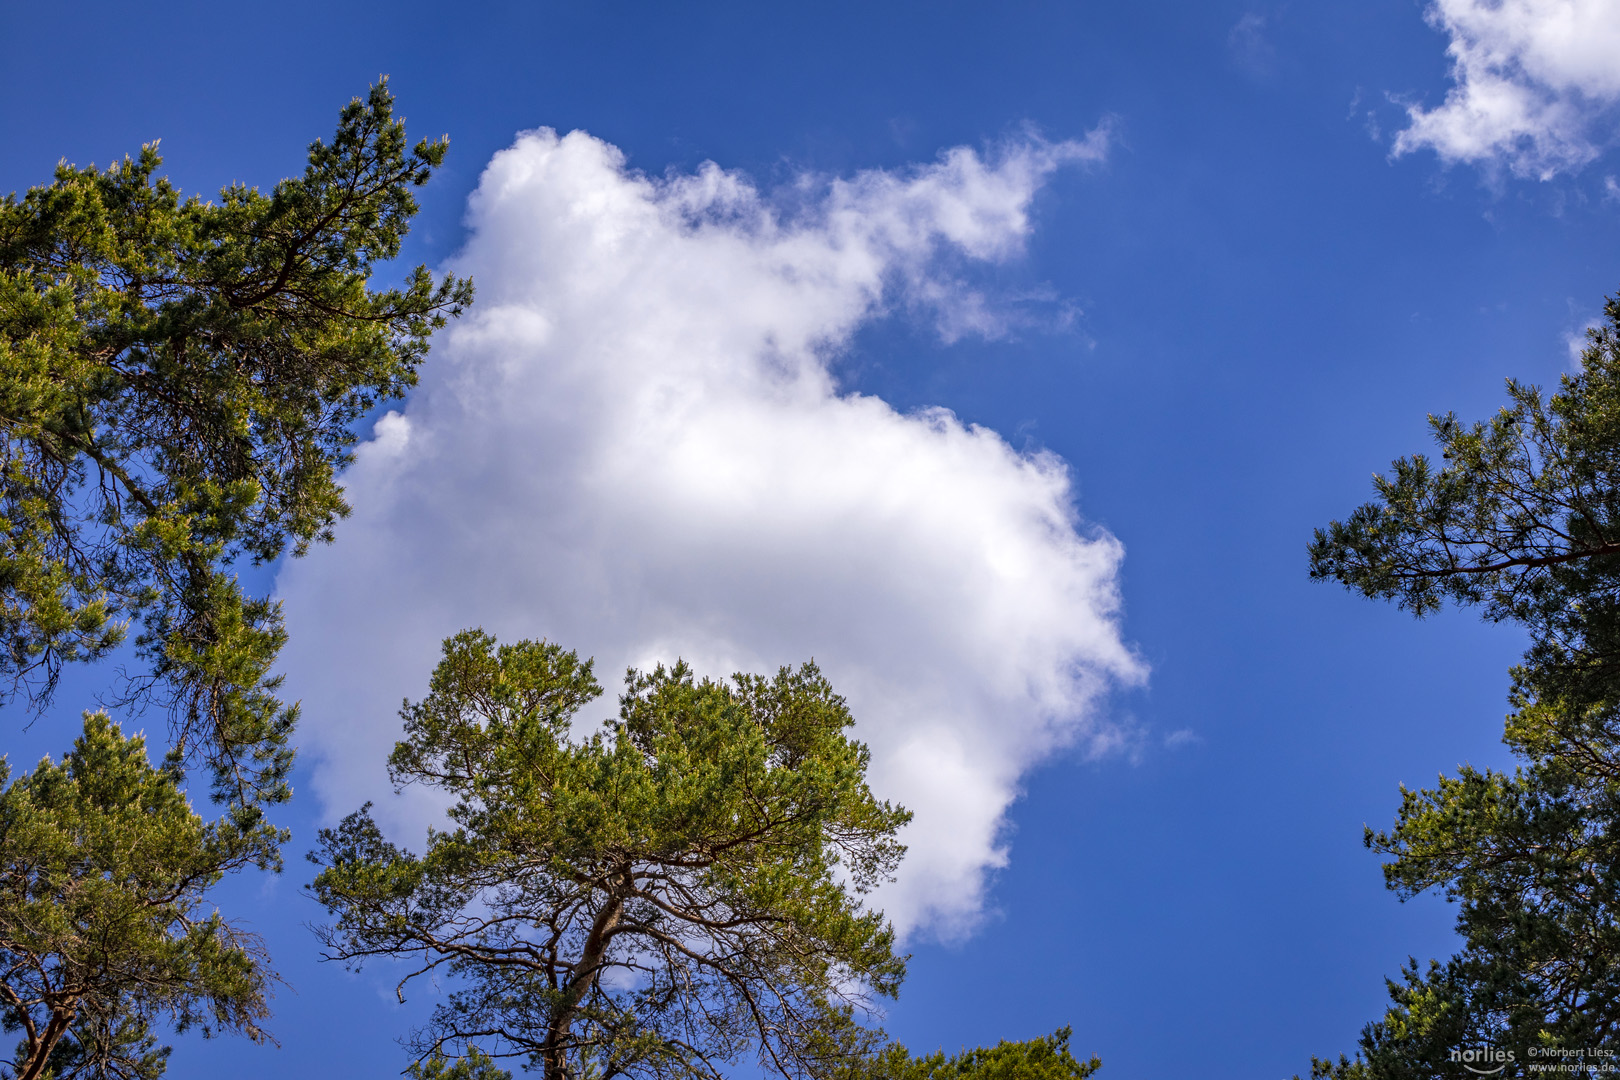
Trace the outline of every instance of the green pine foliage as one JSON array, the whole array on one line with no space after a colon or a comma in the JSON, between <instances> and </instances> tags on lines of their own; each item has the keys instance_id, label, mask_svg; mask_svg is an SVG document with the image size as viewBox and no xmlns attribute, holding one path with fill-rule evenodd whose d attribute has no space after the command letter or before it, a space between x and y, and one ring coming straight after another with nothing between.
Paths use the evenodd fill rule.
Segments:
<instances>
[{"instance_id":1,"label":"green pine foliage","mask_svg":"<svg viewBox=\"0 0 1620 1080\"><path fill-rule=\"evenodd\" d=\"M282 181L268 194L236 184L215 202L184 198L161 176L155 144L105 170L60 166L52 183L0 201L0 678L44 704L64 664L106 656L138 621L136 644L147 666L126 688L129 699L157 700L172 709L175 745L213 769L216 796L246 807L286 798L295 708L281 701L273 664L285 637L278 607L267 598L247 595L230 568L241 560L263 562L327 539L347 507L334 475L347 461L356 419L413 384L431 332L471 301L471 283L417 269L401 289L373 290L368 283L376 263L396 257L416 206L412 193L443 161L446 139L409 145L384 82L344 109L334 139L312 144L303 176Z\"/></svg>"},{"instance_id":2,"label":"green pine foliage","mask_svg":"<svg viewBox=\"0 0 1620 1080\"><path fill-rule=\"evenodd\" d=\"M852 1071L849 1080L1086 1080L1102 1066L1096 1056L1084 1062L1075 1059L1069 1047L1073 1029L1064 1027L1050 1035L1020 1042L1003 1040L993 1047L980 1047L948 1057L941 1051L925 1057L913 1057L900 1044L892 1044Z\"/></svg>"},{"instance_id":3,"label":"green pine foliage","mask_svg":"<svg viewBox=\"0 0 1620 1080\"><path fill-rule=\"evenodd\" d=\"M1479 607L1488 619L1522 624L1532 639L1522 664L1514 668L1504 741L1523 763L1510 774L1464 767L1427 790L1406 791L1393 829L1367 832L1367 846L1387 856L1386 883L1404 898L1432 889L1457 902L1463 949L1444 963L1410 964L1389 984L1391 1008L1365 1030L1356 1060L1317 1061L1312 1076L1359 1080L1434 1076L1448 1068L1452 1049L1491 1045L1514 1050L1521 1064L1538 1051L1620 1045L1620 778L1620 300L1608 301L1605 325L1593 330L1578 373L1565 376L1556 395L1510 382L1509 405L1487 422L1463 427L1451 416L1431 420L1444 465L1419 456L1396 462L1390 475L1376 479L1378 499L1317 534L1311 549L1311 573L1424 615L1447 601Z\"/></svg>"},{"instance_id":4,"label":"green pine foliage","mask_svg":"<svg viewBox=\"0 0 1620 1080\"><path fill-rule=\"evenodd\" d=\"M437 1051L427 1058L413 1063L403 1074L411 1080L511 1080L511 1073L498 1067L491 1058L474 1047L469 1047L466 1054L452 1059Z\"/></svg>"},{"instance_id":5,"label":"green pine foliage","mask_svg":"<svg viewBox=\"0 0 1620 1080\"><path fill-rule=\"evenodd\" d=\"M209 825L187 803L176 762L154 769L139 736L125 737L104 713L86 713L83 734L59 763L47 758L0 793L0 1020L20 1039L8 1073L17 1080L117 1077L144 1080L161 1076L168 1056L151 1029L159 1021L209 1034L234 1032L262 1042L272 975L257 939L231 925L204 903L204 893L225 874L248 866L275 867L283 836L265 823L242 829L231 816Z\"/></svg>"},{"instance_id":6,"label":"green pine foliage","mask_svg":"<svg viewBox=\"0 0 1620 1080\"><path fill-rule=\"evenodd\" d=\"M442 968L460 986L409 1043L424 1058L473 1041L495 1057L518 1057L551 1080L584 1076L719 1077L723 1065L749 1058L784 1076L821 1076L869 1048L875 1035L855 1020L859 1008L896 992L905 969L882 913L864 908L859 896L891 875L904 850L894 836L909 814L872 796L865 782L868 752L845 734L851 715L814 666L721 682L696 679L685 665L628 675L617 718L587 738L571 735L578 712L601 693L588 662L552 643L502 644L471 630L447 639L427 697L403 710L406 736L389 759L395 783L428 785L454 799L447 824L418 856L387 843L365 808L321 834L314 894L337 919L322 934L331 955L355 964L372 958L413 958L400 986Z\"/></svg>"},{"instance_id":7,"label":"green pine foliage","mask_svg":"<svg viewBox=\"0 0 1620 1080\"><path fill-rule=\"evenodd\" d=\"M589 662L553 643L526 641L504 646L476 629L447 638L426 699L403 708L405 734L388 761L396 785L424 784L453 798L445 829L431 831L421 857L388 843L365 807L321 835L313 893L336 920L319 931L331 957L355 966L384 958L409 964L397 990L428 974L446 972L458 986L406 1043L420 1057L407 1073L418 1080L503 1080L496 1058L513 1059L550 1080L616 1076L720 1080L730 1067L752 1065L782 1077L834 1080L1086 1080L1101 1064L1072 1057L1069 1028L1038 1039L916 1059L862 1018L879 999L896 995L906 966L882 913L866 908L861 896L894 872L903 852L895 834L911 815L874 797L864 782L869 752L847 736L849 710L813 665L722 681L698 680L685 665L628 674L617 717L590 735L579 729L579 713L602 694Z\"/></svg>"}]
</instances>

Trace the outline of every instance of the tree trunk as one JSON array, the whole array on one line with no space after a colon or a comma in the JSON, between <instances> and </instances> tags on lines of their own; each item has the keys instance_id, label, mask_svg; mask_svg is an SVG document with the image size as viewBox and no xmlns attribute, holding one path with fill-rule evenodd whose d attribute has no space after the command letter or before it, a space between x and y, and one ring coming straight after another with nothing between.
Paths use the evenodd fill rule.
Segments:
<instances>
[{"instance_id":1,"label":"tree trunk","mask_svg":"<svg viewBox=\"0 0 1620 1080\"><path fill-rule=\"evenodd\" d=\"M558 1004L546 1042L544 1080L569 1080L568 1064L565 1057L580 1002L597 980L611 930L619 923L626 895L616 888L594 920L578 961L574 965L562 999Z\"/></svg>"},{"instance_id":2,"label":"tree trunk","mask_svg":"<svg viewBox=\"0 0 1620 1080\"><path fill-rule=\"evenodd\" d=\"M36 1080L44 1072L51 1053L71 1024L76 1014L76 1006L65 1010L53 1010L44 1031L35 1040L30 1040L29 1055L26 1061L21 1064L16 1075L16 1080Z\"/></svg>"}]
</instances>

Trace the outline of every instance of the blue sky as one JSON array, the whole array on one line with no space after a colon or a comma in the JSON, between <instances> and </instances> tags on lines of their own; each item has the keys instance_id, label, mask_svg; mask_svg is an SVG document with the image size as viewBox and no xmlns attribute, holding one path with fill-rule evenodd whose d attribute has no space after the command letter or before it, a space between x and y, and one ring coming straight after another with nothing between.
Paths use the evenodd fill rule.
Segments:
<instances>
[{"instance_id":1,"label":"blue sky","mask_svg":"<svg viewBox=\"0 0 1620 1080\"><path fill-rule=\"evenodd\" d=\"M1571 367L1569 344L1616 285L1614 16L1595 0L1304 3L496 5L282 5L274 9L62 3L11 12L0 52L0 190L44 182L57 159L103 163L160 137L169 175L188 192L288 175L347 100L387 72L413 134L453 138L402 262L460 266L479 280L480 304L430 356L420 393L377 427L350 482L357 511L331 548L265 576L289 605L288 675L306 711L287 873L231 883L220 901L264 933L290 988L277 999L278 1049L182 1039L170 1076L395 1075L407 1059L393 1042L427 1004L392 1005L388 973L316 964L304 863L316 827L371 797L399 698L420 695L435 638L471 623L578 644L612 668L679 650L714 668L818 658L850 696L888 784L919 811L913 864L886 903L910 931L911 973L887 1028L917 1051L1029 1037L1067 1023L1110 1078L1286 1076L1350 1047L1403 960L1453 950L1447 905L1388 895L1360 830L1390 821L1399 793L1465 761L1494 765L1516 632L1450 613L1422 623L1305 579L1309 531L1367 498L1371 472L1425 445L1428 412L1488 413L1508 376L1547 385ZM6 728L13 762L63 747L102 671L72 683L50 721ZM404 838L427 811L402 804L383 814Z\"/></svg>"}]
</instances>

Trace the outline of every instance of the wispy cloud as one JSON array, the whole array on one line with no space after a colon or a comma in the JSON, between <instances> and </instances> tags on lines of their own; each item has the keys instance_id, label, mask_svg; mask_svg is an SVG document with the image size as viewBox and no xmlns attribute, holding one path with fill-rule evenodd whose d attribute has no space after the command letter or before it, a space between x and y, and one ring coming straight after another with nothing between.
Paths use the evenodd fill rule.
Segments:
<instances>
[{"instance_id":1,"label":"wispy cloud","mask_svg":"<svg viewBox=\"0 0 1620 1080\"><path fill-rule=\"evenodd\" d=\"M1193 729L1185 728L1167 733L1163 739L1163 743L1166 748L1172 750L1201 743L1202 739Z\"/></svg>"},{"instance_id":2,"label":"wispy cloud","mask_svg":"<svg viewBox=\"0 0 1620 1080\"><path fill-rule=\"evenodd\" d=\"M1583 366L1583 354L1591 342L1590 336L1592 331L1601 328L1604 324L1602 320L1596 317L1589 317L1577 327L1567 330L1564 334L1564 340L1568 354L1571 369L1579 371Z\"/></svg>"},{"instance_id":3,"label":"wispy cloud","mask_svg":"<svg viewBox=\"0 0 1620 1080\"><path fill-rule=\"evenodd\" d=\"M1097 703L1112 685L1140 681L1145 668L1121 638L1117 581L1122 545L1077 517L1068 466L1050 453L1027 453L940 408L903 415L878 398L842 391L828 367L862 325L894 308L925 316L948 337L1004 331L997 298L970 285L971 264L1016 259L1030 230L1032 198L1055 168L1104 160L1107 130L1080 141L1017 140L990 154L955 148L924 167L805 179L773 195L716 166L658 180L631 171L617 149L584 133L529 132L491 161L470 204L471 239L454 266L477 280L475 309L442 337L407 408L380 421L345 479L354 510L333 546L287 566L278 581L290 628L289 687L303 699L316 789L332 813L386 790L380 763L396 736L399 698L420 695L444 634L476 623L506 638L544 636L596 656L603 677L684 655L705 673L764 670L814 657L849 700L873 755L873 786L917 812L902 880L880 899L902 928L950 935L970 928L981 909L986 872L1006 862L1002 821L1026 769L1066 744L1104 752L1115 738ZM383 809L398 828L420 828L429 808L406 797Z\"/></svg>"},{"instance_id":4,"label":"wispy cloud","mask_svg":"<svg viewBox=\"0 0 1620 1080\"><path fill-rule=\"evenodd\" d=\"M1267 36L1268 19L1265 15L1252 11L1242 15L1227 33L1227 46L1229 54L1238 67L1252 76L1263 77L1272 73L1276 56L1274 48Z\"/></svg>"},{"instance_id":5,"label":"wispy cloud","mask_svg":"<svg viewBox=\"0 0 1620 1080\"><path fill-rule=\"evenodd\" d=\"M1620 5L1610 0L1436 0L1426 12L1430 23L1448 35L1454 85L1442 104L1430 110L1414 103L1408 106L1409 125L1395 137L1394 152L1398 155L1431 148L1446 162L1466 162L1544 179L1588 164L1608 142L1620 91Z\"/></svg>"}]
</instances>

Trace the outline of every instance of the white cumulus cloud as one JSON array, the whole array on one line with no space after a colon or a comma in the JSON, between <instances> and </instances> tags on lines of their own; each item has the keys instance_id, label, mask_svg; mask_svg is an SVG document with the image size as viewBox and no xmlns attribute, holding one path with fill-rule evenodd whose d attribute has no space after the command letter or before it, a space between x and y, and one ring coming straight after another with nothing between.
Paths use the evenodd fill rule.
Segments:
<instances>
[{"instance_id":1,"label":"white cumulus cloud","mask_svg":"<svg viewBox=\"0 0 1620 1080\"><path fill-rule=\"evenodd\" d=\"M1445 161L1508 166L1516 175L1549 178L1559 172L1578 168L1596 157L1609 136L1600 130L1620 98L1620 5L1611 0L1435 0L1428 10L1428 20L1448 35L1454 87L1436 109L1408 106L1410 125L1396 136L1395 154L1433 148Z\"/></svg>"},{"instance_id":2,"label":"white cumulus cloud","mask_svg":"<svg viewBox=\"0 0 1620 1080\"><path fill-rule=\"evenodd\" d=\"M1030 229L1030 203L1045 178L1063 163L1101 161L1108 137L1102 128L1083 142L1016 141L989 155L956 148L925 167L803 182L773 196L711 163L694 174L652 179L628 169L619 150L584 133L529 132L491 161L469 206L470 239L452 268L476 279L477 305L442 335L406 408L382 418L345 478L354 511L332 545L284 567L278 581L292 638L284 656L318 795L334 815L387 792L382 762L397 735L400 698L421 696L443 636L476 624L505 639L545 637L594 656L609 688L626 668L684 657L714 676L815 659L852 705L860 737L873 748L873 788L916 812L901 880L879 898L900 928L948 935L969 929L983 906L986 873L1005 862L1004 817L1026 770L1059 747L1079 742L1100 752L1120 739L1098 710L1109 686L1141 680L1144 668L1120 637L1117 579L1122 545L1077 517L1068 467L1051 453L1027 453L939 408L905 415L878 398L841 390L829 366L860 326L896 308L928 316L945 336L1003 330L996 302L962 283L969 262L1016 258ZM382 818L407 840L433 809L408 797L379 799ZM611 697L590 718L611 714Z\"/></svg>"}]
</instances>

